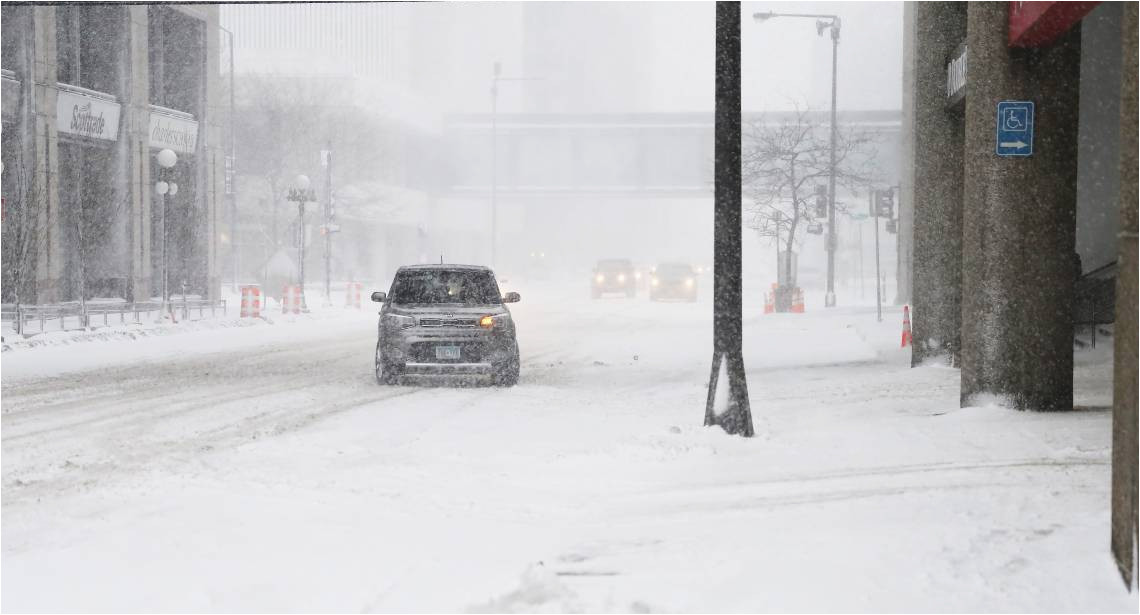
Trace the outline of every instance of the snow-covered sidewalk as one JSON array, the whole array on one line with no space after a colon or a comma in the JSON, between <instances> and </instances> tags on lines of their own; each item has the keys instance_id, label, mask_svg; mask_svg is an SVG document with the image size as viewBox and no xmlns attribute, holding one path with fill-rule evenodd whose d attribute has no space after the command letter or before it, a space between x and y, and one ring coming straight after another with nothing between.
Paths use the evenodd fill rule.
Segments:
<instances>
[{"instance_id":1,"label":"snow-covered sidewalk","mask_svg":"<svg viewBox=\"0 0 1140 615\"><path fill-rule=\"evenodd\" d=\"M908 368L908 352L897 349L900 315L893 309L877 324L873 307L761 317L748 302L745 348L757 438L740 439L701 426L711 352L711 305L584 300L585 295L522 289L524 300L514 308L524 363L521 384L513 389L375 385L371 372L376 317L372 313L284 327L248 327L194 340L190 356L155 355L108 370L97 357L62 371L20 363L35 352L5 353L3 360L3 610L186 611L1136 611L1139 603L1120 584L1107 549L1110 422L1106 401L1107 346L1080 357L1080 412L1033 415L992 407L958 409L958 371L944 367Z\"/></svg>"}]
</instances>

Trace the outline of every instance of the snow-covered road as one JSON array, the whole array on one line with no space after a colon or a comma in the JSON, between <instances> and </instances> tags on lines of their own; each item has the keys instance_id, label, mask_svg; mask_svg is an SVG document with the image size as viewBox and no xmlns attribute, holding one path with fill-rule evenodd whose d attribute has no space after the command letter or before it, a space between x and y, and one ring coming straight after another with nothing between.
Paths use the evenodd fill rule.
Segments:
<instances>
[{"instance_id":1,"label":"snow-covered road","mask_svg":"<svg viewBox=\"0 0 1140 615\"><path fill-rule=\"evenodd\" d=\"M1137 611L1137 600L1121 586L1107 550L1110 422L1104 349L1080 358L1078 402L1092 409L1062 414L1019 413L994 407L958 409L958 372L945 367L908 368L909 353L897 349L900 315L893 309L879 325L872 308L758 317L755 301L746 302L746 357L757 438L746 440L701 427L711 353L711 306L585 299L585 293L536 286L515 309L523 361L521 383L513 389L441 386L443 381L381 388L371 374L376 315L369 311L125 342L92 343L3 353L3 611L693 611L1017 611Z\"/></svg>"}]
</instances>

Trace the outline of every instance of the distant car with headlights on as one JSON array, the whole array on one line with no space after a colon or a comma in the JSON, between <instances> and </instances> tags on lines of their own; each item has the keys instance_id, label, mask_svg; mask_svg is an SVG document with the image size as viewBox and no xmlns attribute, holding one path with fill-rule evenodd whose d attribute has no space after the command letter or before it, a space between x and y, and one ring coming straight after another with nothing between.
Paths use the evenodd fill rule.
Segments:
<instances>
[{"instance_id":1,"label":"distant car with headlights on","mask_svg":"<svg viewBox=\"0 0 1140 615\"><path fill-rule=\"evenodd\" d=\"M591 297L597 299L606 294L620 293L630 298L635 297L637 286L635 269L631 261L627 259L609 259L598 261L593 271L591 283Z\"/></svg>"},{"instance_id":2,"label":"distant car with headlights on","mask_svg":"<svg viewBox=\"0 0 1140 615\"><path fill-rule=\"evenodd\" d=\"M398 269L388 293L372 292L371 300L381 304L375 360L375 375L380 384L395 384L402 375L460 375L469 374L489 376L497 386L513 386L518 382L520 364L515 325L506 304L520 301L519 293L511 292L501 295L494 274L489 268L480 265L407 265Z\"/></svg>"},{"instance_id":3,"label":"distant car with headlights on","mask_svg":"<svg viewBox=\"0 0 1140 615\"><path fill-rule=\"evenodd\" d=\"M669 299L695 302L698 296L697 273L691 265L683 263L664 263L658 265L651 276L649 296L651 301L659 301Z\"/></svg>"}]
</instances>

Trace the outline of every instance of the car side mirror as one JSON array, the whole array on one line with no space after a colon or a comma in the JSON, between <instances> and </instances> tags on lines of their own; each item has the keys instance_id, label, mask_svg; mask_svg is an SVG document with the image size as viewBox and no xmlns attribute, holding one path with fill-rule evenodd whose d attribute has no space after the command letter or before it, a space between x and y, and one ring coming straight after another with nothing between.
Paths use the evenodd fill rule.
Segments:
<instances>
[{"instance_id":1,"label":"car side mirror","mask_svg":"<svg viewBox=\"0 0 1140 615\"><path fill-rule=\"evenodd\" d=\"M376 291L371 294L371 301L374 302L381 303L385 302L386 298L386 293L380 291Z\"/></svg>"},{"instance_id":2,"label":"car side mirror","mask_svg":"<svg viewBox=\"0 0 1140 615\"><path fill-rule=\"evenodd\" d=\"M520 301L522 296L517 292L509 292L502 296L502 303L516 303Z\"/></svg>"}]
</instances>

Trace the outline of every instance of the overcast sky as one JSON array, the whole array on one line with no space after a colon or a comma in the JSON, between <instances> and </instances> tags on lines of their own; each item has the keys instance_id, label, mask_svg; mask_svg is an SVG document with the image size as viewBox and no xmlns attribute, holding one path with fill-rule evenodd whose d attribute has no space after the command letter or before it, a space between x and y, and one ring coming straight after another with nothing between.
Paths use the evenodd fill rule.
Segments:
<instances>
[{"instance_id":1,"label":"overcast sky","mask_svg":"<svg viewBox=\"0 0 1140 615\"><path fill-rule=\"evenodd\" d=\"M818 36L813 19L779 18L756 24L750 15L762 11L837 14L842 20L838 70L838 100L840 109L899 109L901 104L902 2L747 2L742 5L742 81L744 109L787 109L793 100L824 108L830 105L831 41L827 34ZM628 28L634 45L645 48L627 70L647 91L647 95L629 100L635 111L707 111L713 108L714 25L715 4L711 2L632 2L620 3L575 3L569 10L584 15L581 21L567 20L565 28L583 28L576 40L581 40L580 62L589 63L589 57L613 48L613 63L621 64L625 58L622 49L628 41L612 40L616 31L593 25L602 20L620 19ZM502 59L507 70L521 71L525 19L512 14L508 6L479 3L463 6L461 22L473 27L459 36L468 38L455 62L471 63L473 70L460 70L457 80L471 79L466 90L483 94L488 66L496 56ZM527 105L521 88L503 88L500 107L506 110ZM484 110L486 97L465 95L451 96L451 106ZM600 74L587 86L601 98L620 88ZM543 75L548 79L558 79L559 75Z\"/></svg>"},{"instance_id":2,"label":"overcast sky","mask_svg":"<svg viewBox=\"0 0 1140 615\"><path fill-rule=\"evenodd\" d=\"M308 5L304 14L278 4L245 5L254 18L236 25L236 36L247 45L239 54L239 70L270 70L301 73L348 71L369 49L384 48L390 67L382 79L400 81L432 108L446 112L489 112L492 66L499 60L505 76L542 76L543 82L502 83L498 103L500 111L667 112L713 110L715 2L504 2ZM830 37L817 35L814 19L780 17L756 24L750 15L759 11L838 14L843 23L839 54L838 102L841 109L900 109L901 102L902 2L747 2L742 5L743 104L746 110L786 109L796 102L824 109L830 104L831 46ZM338 18L373 23L378 10L383 10L392 27L368 32L366 37L346 44L326 44L304 36L273 38L263 47L242 23L264 29L267 23L286 31L340 29L333 17L352 10L360 15ZM230 10L223 10L223 21L229 24Z\"/></svg>"},{"instance_id":3,"label":"overcast sky","mask_svg":"<svg viewBox=\"0 0 1140 615\"><path fill-rule=\"evenodd\" d=\"M805 101L814 106L823 107L830 105L831 42L826 32L818 37L813 19L779 18L756 24L751 16L754 12L781 12L837 14L842 21L838 60L838 104L841 109L900 109L901 103L902 2L747 2L742 5L742 85L744 109L785 109L789 100ZM675 5L656 6L653 30L655 43L654 84L662 110L712 109L713 22L715 6L711 3L679 3Z\"/></svg>"}]
</instances>

